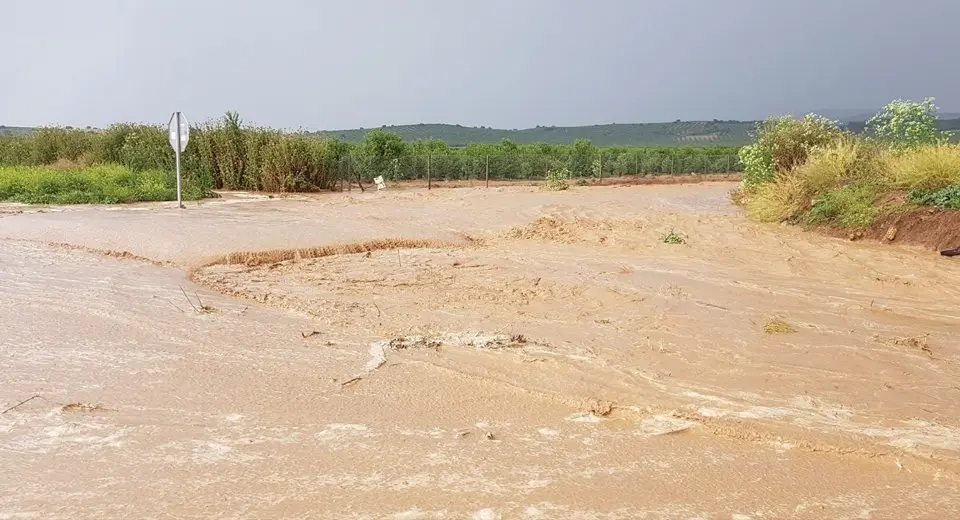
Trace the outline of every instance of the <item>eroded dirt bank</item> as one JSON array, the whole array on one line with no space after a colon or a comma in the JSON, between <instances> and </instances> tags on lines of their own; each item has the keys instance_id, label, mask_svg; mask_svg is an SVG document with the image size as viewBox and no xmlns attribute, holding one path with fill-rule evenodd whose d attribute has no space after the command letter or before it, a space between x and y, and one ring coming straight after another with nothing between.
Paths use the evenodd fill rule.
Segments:
<instances>
[{"instance_id":1,"label":"eroded dirt bank","mask_svg":"<svg viewBox=\"0 0 960 520\"><path fill-rule=\"evenodd\" d=\"M285 200L228 198L180 212L150 205L120 209L84 208L0 217L0 325L3 331L0 401L3 409L39 395L0 417L0 517L85 518L145 517L486 518L934 518L960 515L960 264L922 252L870 243L849 243L782 227L759 227L748 223L725 201L730 184L577 189L553 194L518 188L368 193ZM659 238L671 229L686 236L686 245L665 245ZM228 254L300 248L294 256ZM318 246L353 243L379 246L335 250ZM108 250L128 252L127 258L97 254Z\"/></svg>"}]
</instances>

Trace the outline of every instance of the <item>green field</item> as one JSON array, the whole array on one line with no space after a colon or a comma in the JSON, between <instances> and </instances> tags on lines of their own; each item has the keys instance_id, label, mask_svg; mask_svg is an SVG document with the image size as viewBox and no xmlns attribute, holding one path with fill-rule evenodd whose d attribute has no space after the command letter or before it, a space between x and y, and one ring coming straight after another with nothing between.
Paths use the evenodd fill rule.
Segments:
<instances>
[{"instance_id":1,"label":"green field","mask_svg":"<svg viewBox=\"0 0 960 520\"><path fill-rule=\"evenodd\" d=\"M30 204L107 204L155 201L176 200L175 177L165 172L154 170L135 172L120 165L101 165L82 168L68 168L61 166L16 166L0 167L0 201ZM189 184L183 191L184 199L198 199L202 193Z\"/></svg>"}]
</instances>

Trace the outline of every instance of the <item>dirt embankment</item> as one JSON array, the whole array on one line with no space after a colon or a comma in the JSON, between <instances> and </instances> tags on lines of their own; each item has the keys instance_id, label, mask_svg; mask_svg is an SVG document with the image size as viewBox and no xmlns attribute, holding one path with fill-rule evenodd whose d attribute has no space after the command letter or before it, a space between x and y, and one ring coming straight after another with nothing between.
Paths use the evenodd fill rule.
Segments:
<instances>
[{"instance_id":1,"label":"dirt embankment","mask_svg":"<svg viewBox=\"0 0 960 520\"><path fill-rule=\"evenodd\" d=\"M865 238L884 242L919 246L927 249L938 250L952 249L960 246L960 211L945 211L926 209L920 209L893 214L878 220L867 229L859 232L838 228L828 228L824 230L828 235L855 239Z\"/></svg>"}]
</instances>

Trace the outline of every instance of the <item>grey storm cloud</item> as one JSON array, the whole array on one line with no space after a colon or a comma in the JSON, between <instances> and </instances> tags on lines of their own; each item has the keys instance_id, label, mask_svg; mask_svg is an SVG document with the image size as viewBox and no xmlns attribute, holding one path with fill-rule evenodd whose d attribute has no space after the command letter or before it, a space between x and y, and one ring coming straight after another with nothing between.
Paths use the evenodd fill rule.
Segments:
<instances>
[{"instance_id":1,"label":"grey storm cloud","mask_svg":"<svg viewBox=\"0 0 960 520\"><path fill-rule=\"evenodd\" d=\"M210 118L235 109L248 121L283 128L333 129L427 122L444 122L509 128L686 119L748 119L827 108L876 108L896 97L919 99L934 95L944 110L960 110L960 70L953 64L960 48L955 32L960 6L956 0L807 0L799 3L776 0L378 0L322 1L292 0L0 0L5 47L0 92L0 125L66 124L103 126L116 121L164 122L172 110L182 110L195 121Z\"/></svg>"}]
</instances>

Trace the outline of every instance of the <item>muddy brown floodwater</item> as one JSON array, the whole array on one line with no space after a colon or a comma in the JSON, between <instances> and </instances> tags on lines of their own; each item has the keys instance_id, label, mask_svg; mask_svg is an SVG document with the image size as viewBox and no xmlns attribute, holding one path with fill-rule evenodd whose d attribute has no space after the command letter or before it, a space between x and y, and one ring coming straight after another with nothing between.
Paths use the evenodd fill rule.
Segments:
<instances>
[{"instance_id":1,"label":"muddy brown floodwater","mask_svg":"<svg viewBox=\"0 0 960 520\"><path fill-rule=\"evenodd\" d=\"M692 185L576 188L559 194L521 187L373 192L273 199L238 193L176 211L170 204L43 209L7 206L0 215L0 425L0 518L75 518L700 519L887 519L960 518L960 263L920 250L874 243L851 243L783 227L751 225L727 200L730 183ZM660 237L671 230L685 236L686 244L665 244Z\"/></svg>"}]
</instances>

